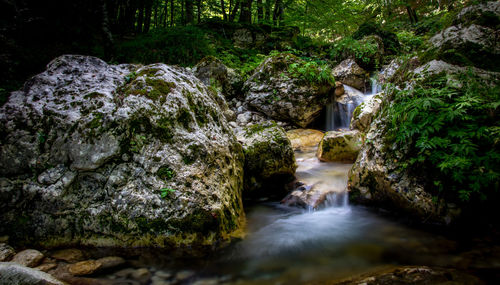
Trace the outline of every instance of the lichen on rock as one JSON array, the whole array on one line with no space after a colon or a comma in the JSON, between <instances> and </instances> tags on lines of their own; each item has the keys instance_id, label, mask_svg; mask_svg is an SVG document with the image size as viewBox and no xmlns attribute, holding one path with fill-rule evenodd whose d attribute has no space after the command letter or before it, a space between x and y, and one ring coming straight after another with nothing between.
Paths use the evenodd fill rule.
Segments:
<instances>
[{"instance_id":1,"label":"lichen on rock","mask_svg":"<svg viewBox=\"0 0 500 285\"><path fill-rule=\"evenodd\" d=\"M0 150L0 205L3 209L0 231L19 243L38 244L45 247L80 245L107 246L170 246L211 245L228 237L240 228L244 217L241 199L243 184L243 152L221 111L212 93L186 69L157 64L140 67L129 65L109 65L94 57L66 55L53 60L44 72L34 77L25 84L24 90L12 93L9 100L0 110L0 128L2 135ZM157 174L160 169L170 169L173 175Z\"/></svg>"}]
</instances>

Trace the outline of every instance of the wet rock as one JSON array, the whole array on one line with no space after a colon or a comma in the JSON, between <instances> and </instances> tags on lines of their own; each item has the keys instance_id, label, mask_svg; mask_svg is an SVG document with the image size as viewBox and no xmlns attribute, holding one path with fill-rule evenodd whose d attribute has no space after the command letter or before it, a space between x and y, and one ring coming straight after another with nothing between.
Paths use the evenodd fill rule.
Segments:
<instances>
[{"instance_id":1,"label":"wet rock","mask_svg":"<svg viewBox=\"0 0 500 285\"><path fill-rule=\"evenodd\" d=\"M276 120L289 122L294 124L303 128L313 122L319 115L335 89L333 83L321 82L313 82L305 79L298 74L291 72L289 67L293 64L300 66L306 63L300 59L290 54L280 54L275 56L267 58L255 71L245 83L243 89L246 90L245 97L248 105L263 113L270 118Z\"/></svg>"},{"instance_id":2,"label":"wet rock","mask_svg":"<svg viewBox=\"0 0 500 285\"><path fill-rule=\"evenodd\" d=\"M89 275L94 273L102 267L102 265L99 261L93 260L88 260L84 261L81 261L74 264L69 265L68 268L69 273L73 275L78 276Z\"/></svg>"},{"instance_id":3,"label":"wet rock","mask_svg":"<svg viewBox=\"0 0 500 285\"><path fill-rule=\"evenodd\" d=\"M195 76L203 82L206 86L210 86L220 90L225 97L229 99L240 95L241 89L243 82L242 77L232 69L226 66L218 59L212 56L207 56L200 61L192 70Z\"/></svg>"},{"instance_id":4,"label":"wet rock","mask_svg":"<svg viewBox=\"0 0 500 285\"><path fill-rule=\"evenodd\" d=\"M97 259L96 261L102 265L101 268L102 270L117 267L122 265L126 262L124 258L116 256L108 256L110 257L105 257Z\"/></svg>"},{"instance_id":5,"label":"wet rock","mask_svg":"<svg viewBox=\"0 0 500 285\"><path fill-rule=\"evenodd\" d=\"M81 261L85 259L84 255L82 251L78 249L63 249L55 252L50 256L55 259L65 261L69 263L75 263L79 261Z\"/></svg>"},{"instance_id":6,"label":"wet rock","mask_svg":"<svg viewBox=\"0 0 500 285\"><path fill-rule=\"evenodd\" d=\"M22 91L14 92L0 109L0 127L3 137L0 149L0 207L3 212L0 218L0 232L8 234L19 243L28 239L49 247L79 245L131 247L129 246L151 246L168 247L196 244L207 244L226 239L239 228L243 215L241 199L243 184L243 152L226 119L217 100L225 101L217 92L213 93L186 69L159 64L140 67L127 65L109 65L100 59L84 56L65 55L55 59L48 65L47 70L29 80ZM32 172L42 173L40 181L31 179ZM28 212L24 205L30 205Z\"/></svg>"},{"instance_id":7,"label":"wet rock","mask_svg":"<svg viewBox=\"0 0 500 285\"><path fill-rule=\"evenodd\" d=\"M28 249L22 251L18 253L13 257L11 261L27 267L35 267L40 264L44 257L44 255L40 252L36 250L32 249Z\"/></svg>"},{"instance_id":8,"label":"wet rock","mask_svg":"<svg viewBox=\"0 0 500 285\"><path fill-rule=\"evenodd\" d=\"M175 278L175 279L179 281L183 281L188 279L194 276L196 272L188 270L184 270L176 273Z\"/></svg>"},{"instance_id":9,"label":"wet rock","mask_svg":"<svg viewBox=\"0 0 500 285\"><path fill-rule=\"evenodd\" d=\"M344 191L338 191L341 190L346 190L344 189L336 189L330 185L320 182L313 185L304 185L293 191L288 194L285 198L279 202L287 206L297 207L307 209L320 209L325 207L334 205L338 206L342 206L341 202L344 200L343 197L348 194Z\"/></svg>"},{"instance_id":10,"label":"wet rock","mask_svg":"<svg viewBox=\"0 0 500 285\"><path fill-rule=\"evenodd\" d=\"M285 184L293 180L296 167L294 153L290 141L286 135L285 131L275 123L269 123L257 124L250 127L246 128L239 139L242 143L245 156L245 194L251 196L259 196L282 192Z\"/></svg>"},{"instance_id":11,"label":"wet rock","mask_svg":"<svg viewBox=\"0 0 500 285\"><path fill-rule=\"evenodd\" d=\"M359 66L353 59L347 59L343 61L333 69L332 73L336 80L342 82L343 84L351 86L357 89L363 90L369 77L369 73Z\"/></svg>"},{"instance_id":12,"label":"wet rock","mask_svg":"<svg viewBox=\"0 0 500 285\"><path fill-rule=\"evenodd\" d=\"M366 100L362 103L354 110L353 115L350 126L351 129L359 130L362 133L367 131L377 113L380 109L382 103L382 99L384 95L383 93L379 93Z\"/></svg>"},{"instance_id":13,"label":"wet rock","mask_svg":"<svg viewBox=\"0 0 500 285\"><path fill-rule=\"evenodd\" d=\"M290 130L286 132L287 136L291 143L294 150L303 150L311 147L315 147L319 144L323 137L324 133L318 130L310 129L293 129L295 130Z\"/></svg>"},{"instance_id":14,"label":"wet rock","mask_svg":"<svg viewBox=\"0 0 500 285\"><path fill-rule=\"evenodd\" d=\"M146 268L140 268L131 272L130 277L135 280L136 280L142 284L147 284L147 282L151 279L151 275L150 271Z\"/></svg>"},{"instance_id":15,"label":"wet rock","mask_svg":"<svg viewBox=\"0 0 500 285\"><path fill-rule=\"evenodd\" d=\"M454 269L438 268L432 268L424 266L404 266L402 267L391 267L377 271L378 272L367 273L362 275L341 280L336 280L334 284L345 285L355 284L378 285L415 284L417 285L432 284L439 284L443 285L448 284L455 284L460 285L471 284L483 284L483 282L476 277L466 273Z\"/></svg>"},{"instance_id":16,"label":"wet rock","mask_svg":"<svg viewBox=\"0 0 500 285\"><path fill-rule=\"evenodd\" d=\"M326 133L323 138L318 148L317 157L322 161L352 162L355 161L361 148L362 142L362 136L360 132L354 130L352 131L331 131Z\"/></svg>"},{"instance_id":17,"label":"wet rock","mask_svg":"<svg viewBox=\"0 0 500 285\"><path fill-rule=\"evenodd\" d=\"M345 91L344 86L341 82L337 81L335 83L335 93L334 93L336 97L339 97L343 95Z\"/></svg>"},{"instance_id":18,"label":"wet rock","mask_svg":"<svg viewBox=\"0 0 500 285\"><path fill-rule=\"evenodd\" d=\"M44 261L44 263L34 268L36 269L45 272L49 272L51 270L56 268L57 267L57 263L45 263Z\"/></svg>"},{"instance_id":19,"label":"wet rock","mask_svg":"<svg viewBox=\"0 0 500 285\"><path fill-rule=\"evenodd\" d=\"M172 273L170 272L168 272L163 270L159 270L155 272L155 276L163 279L168 279L172 277Z\"/></svg>"},{"instance_id":20,"label":"wet rock","mask_svg":"<svg viewBox=\"0 0 500 285\"><path fill-rule=\"evenodd\" d=\"M10 285L14 284L33 285L65 285L63 283L52 276L44 272L34 269L20 265L16 263L8 262L0 262L0 285Z\"/></svg>"},{"instance_id":21,"label":"wet rock","mask_svg":"<svg viewBox=\"0 0 500 285\"><path fill-rule=\"evenodd\" d=\"M5 243L0 243L0 262L2 262L9 261L15 254L15 252L13 248L7 244Z\"/></svg>"}]
</instances>

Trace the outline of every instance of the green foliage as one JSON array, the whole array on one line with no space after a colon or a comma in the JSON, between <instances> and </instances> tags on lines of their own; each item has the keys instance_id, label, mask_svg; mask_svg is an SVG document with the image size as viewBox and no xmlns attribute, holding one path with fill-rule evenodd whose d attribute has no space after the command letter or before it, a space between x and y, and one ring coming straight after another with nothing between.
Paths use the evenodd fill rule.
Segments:
<instances>
[{"instance_id":1,"label":"green foliage","mask_svg":"<svg viewBox=\"0 0 500 285\"><path fill-rule=\"evenodd\" d=\"M379 25L374 22L366 22L359 26L358 30L352 35L353 38L359 40L366 36L373 35L377 35L382 39L384 46L385 51L390 54L395 54L399 53L400 45L396 34L383 28Z\"/></svg>"},{"instance_id":2,"label":"green foliage","mask_svg":"<svg viewBox=\"0 0 500 285\"><path fill-rule=\"evenodd\" d=\"M404 30L397 33L397 37L401 45L401 48L404 52L409 53L415 51L416 51L421 47L424 42L424 40L422 36L415 35L414 32L410 31L404 31Z\"/></svg>"},{"instance_id":3,"label":"green foliage","mask_svg":"<svg viewBox=\"0 0 500 285\"><path fill-rule=\"evenodd\" d=\"M173 178L175 174L174 170L173 170L168 166L161 166L156 173L156 175L160 178L164 180L169 180Z\"/></svg>"},{"instance_id":4,"label":"green foliage","mask_svg":"<svg viewBox=\"0 0 500 285\"><path fill-rule=\"evenodd\" d=\"M170 188L161 188L160 191L161 198L165 198L171 193L175 192L177 190Z\"/></svg>"},{"instance_id":5,"label":"green foliage","mask_svg":"<svg viewBox=\"0 0 500 285\"><path fill-rule=\"evenodd\" d=\"M331 69L325 62L319 61L306 60L305 63L293 63L288 66L288 73L294 77L303 79L308 82L319 84L328 84L335 85L335 80L331 73Z\"/></svg>"},{"instance_id":6,"label":"green foliage","mask_svg":"<svg viewBox=\"0 0 500 285\"><path fill-rule=\"evenodd\" d=\"M330 56L333 61L339 62L347 58L353 58L357 62L368 64L372 61L372 58L376 57L378 47L376 43L368 41L369 42L364 42L355 39L351 37L346 37L342 39L333 43L333 45L330 51Z\"/></svg>"},{"instance_id":7,"label":"green foliage","mask_svg":"<svg viewBox=\"0 0 500 285\"><path fill-rule=\"evenodd\" d=\"M407 153L402 167L424 172L436 194L453 200L465 202L482 201L493 195L498 194L500 177L500 117L499 113L500 99L500 88L482 80L470 73L460 77L462 87L450 87L445 75L435 76L429 79L417 82L413 90L393 90L392 95L394 100L388 111L391 126L388 133L387 143L395 143L398 148L406 149Z\"/></svg>"},{"instance_id":8,"label":"green foliage","mask_svg":"<svg viewBox=\"0 0 500 285\"><path fill-rule=\"evenodd\" d=\"M185 66L195 64L204 57L208 55L214 55L215 51L207 38L207 34L201 29L193 26L178 27L167 29L158 29L151 33L139 36L135 39L119 43L116 49L116 60L120 62L131 62L147 64L151 63L162 62L170 64L177 64Z\"/></svg>"}]
</instances>

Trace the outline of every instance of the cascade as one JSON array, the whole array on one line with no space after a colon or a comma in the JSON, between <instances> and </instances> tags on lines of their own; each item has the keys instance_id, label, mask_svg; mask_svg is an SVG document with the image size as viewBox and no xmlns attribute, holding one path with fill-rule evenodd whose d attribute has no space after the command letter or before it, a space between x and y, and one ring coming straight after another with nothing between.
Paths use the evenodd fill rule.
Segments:
<instances>
[{"instance_id":1,"label":"cascade","mask_svg":"<svg viewBox=\"0 0 500 285\"><path fill-rule=\"evenodd\" d=\"M332 98L331 102L326 107L326 120L325 127L326 131L329 131L341 129L349 129L350 123L354 109L360 104L374 95L380 92L383 89L378 80L378 71L370 77L370 88L364 93L348 85L344 85L345 94L339 98L335 99Z\"/></svg>"}]
</instances>

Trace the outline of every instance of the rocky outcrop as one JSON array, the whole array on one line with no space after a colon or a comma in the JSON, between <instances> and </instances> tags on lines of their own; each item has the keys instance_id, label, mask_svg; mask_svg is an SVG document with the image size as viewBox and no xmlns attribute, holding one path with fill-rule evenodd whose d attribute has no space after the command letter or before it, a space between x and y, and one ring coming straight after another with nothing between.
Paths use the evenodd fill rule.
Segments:
<instances>
[{"instance_id":1,"label":"rocky outcrop","mask_svg":"<svg viewBox=\"0 0 500 285\"><path fill-rule=\"evenodd\" d=\"M329 81L312 81L306 78L299 72L291 68L292 64L297 68L306 64L304 61L290 54L286 53L267 58L255 71L244 84L245 96L247 104L263 113L270 118L276 120L287 121L303 128L313 122L319 115L333 93L335 87L333 80ZM318 74L323 71L318 69L310 70Z\"/></svg>"},{"instance_id":2,"label":"rocky outcrop","mask_svg":"<svg viewBox=\"0 0 500 285\"><path fill-rule=\"evenodd\" d=\"M245 191L244 196L249 197L266 197L283 194L285 184L293 180L296 168L294 153L290 142L284 130L275 123L269 123L257 124L247 128L239 139L242 143L245 156Z\"/></svg>"},{"instance_id":3,"label":"rocky outcrop","mask_svg":"<svg viewBox=\"0 0 500 285\"><path fill-rule=\"evenodd\" d=\"M500 32L498 23L500 23L500 3L497 1L493 1L469 7L460 12L454 22L454 25L438 33L429 40L433 48L427 52L431 59L443 60L449 63L462 66L468 66L473 65L480 68L495 71L500 71L500 46L498 43L498 39Z\"/></svg>"},{"instance_id":4,"label":"rocky outcrop","mask_svg":"<svg viewBox=\"0 0 500 285\"><path fill-rule=\"evenodd\" d=\"M362 103L354 110L352 119L350 125L350 129L358 130L363 133L367 131L372 122L374 118L377 114L380 109L384 93L379 93L367 99Z\"/></svg>"},{"instance_id":5,"label":"rocky outcrop","mask_svg":"<svg viewBox=\"0 0 500 285\"><path fill-rule=\"evenodd\" d=\"M50 275L41 271L20 265L15 263L7 262L0 262L0 285L22 284L25 285L64 285L64 283L56 279Z\"/></svg>"},{"instance_id":6,"label":"rocky outcrop","mask_svg":"<svg viewBox=\"0 0 500 285\"><path fill-rule=\"evenodd\" d=\"M8 235L18 243L39 244L43 246L77 245L112 246L158 246L209 245L226 238L239 227L243 217L241 195L243 184L243 152L221 111L212 93L196 78L184 69L158 64L141 67L126 65L109 65L97 58L66 55L53 60L44 72L29 80L22 91L12 93L8 101L0 110L0 207L3 211L0 224L0 233Z\"/></svg>"},{"instance_id":7,"label":"rocky outcrop","mask_svg":"<svg viewBox=\"0 0 500 285\"><path fill-rule=\"evenodd\" d=\"M342 82L343 84L351 86L357 89L363 90L369 77L369 73L362 68L352 59L346 59L334 68L332 73L336 80Z\"/></svg>"},{"instance_id":8,"label":"rocky outcrop","mask_svg":"<svg viewBox=\"0 0 500 285\"><path fill-rule=\"evenodd\" d=\"M292 146L294 150L303 150L309 148L318 146L324 135L324 133L318 130L310 129L295 129L286 132L287 136L291 142Z\"/></svg>"},{"instance_id":9,"label":"rocky outcrop","mask_svg":"<svg viewBox=\"0 0 500 285\"><path fill-rule=\"evenodd\" d=\"M9 261L15 254L15 252L13 248L7 244L3 243L0 243L0 262L2 262Z\"/></svg>"},{"instance_id":10,"label":"rocky outcrop","mask_svg":"<svg viewBox=\"0 0 500 285\"><path fill-rule=\"evenodd\" d=\"M206 86L210 86L221 91L224 96L229 99L240 95L243 82L243 80L239 74L234 70L226 66L218 59L212 56L207 56L200 61L192 70L196 77L202 81Z\"/></svg>"},{"instance_id":11,"label":"rocky outcrop","mask_svg":"<svg viewBox=\"0 0 500 285\"><path fill-rule=\"evenodd\" d=\"M362 142L362 136L360 132L356 131L332 131L325 133L323 138L318 147L317 156L321 161L353 162L355 161L361 148Z\"/></svg>"},{"instance_id":12,"label":"rocky outcrop","mask_svg":"<svg viewBox=\"0 0 500 285\"><path fill-rule=\"evenodd\" d=\"M378 80L380 84L384 84L387 83L392 82L393 79L397 71L401 66L403 64L403 60L400 58L396 58L392 60L388 63L389 64L383 66L379 74L378 75Z\"/></svg>"}]
</instances>

